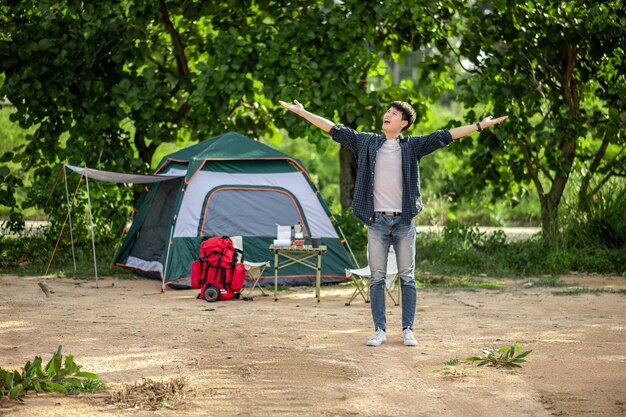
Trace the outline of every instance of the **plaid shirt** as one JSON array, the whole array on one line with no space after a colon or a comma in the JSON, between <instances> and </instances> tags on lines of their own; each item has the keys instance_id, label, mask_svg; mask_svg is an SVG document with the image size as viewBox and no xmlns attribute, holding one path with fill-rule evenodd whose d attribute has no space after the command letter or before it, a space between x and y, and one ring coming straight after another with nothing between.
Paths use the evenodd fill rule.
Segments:
<instances>
[{"instance_id":1,"label":"plaid shirt","mask_svg":"<svg viewBox=\"0 0 626 417\"><path fill-rule=\"evenodd\" d=\"M370 226L374 220L374 209L373 186L376 157L386 138L383 134L361 133L340 124L332 127L329 133L335 141L351 149L355 155L358 165L354 197L352 207L355 215ZM448 130L439 130L425 136L399 136L398 141L400 145L402 158L402 207L401 224L408 224L423 208L420 189L419 162L422 157L431 153L438 149L448 145L452 142L452 138Z\"/></svg>"}]
</instances>

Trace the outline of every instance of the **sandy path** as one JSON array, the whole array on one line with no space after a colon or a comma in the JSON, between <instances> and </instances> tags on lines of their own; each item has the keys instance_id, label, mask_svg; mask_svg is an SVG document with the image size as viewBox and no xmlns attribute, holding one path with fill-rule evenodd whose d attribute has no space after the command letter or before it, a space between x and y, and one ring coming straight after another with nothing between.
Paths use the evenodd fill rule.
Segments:
<instances>
[{"instance_id":1,"label":"sandy path","mask_svg":"<svg viewBox=\"0 0 626 417\"><path fill-rule=\"evenodd\" d=\"M400 344L400 308L388 304L388 343L375 349L364 345L371 332L370 307L361 300L345 307L350 288L337 286L323 287L321 304L315 302L313 288L294 288L280 293L278 303L270 297L255 296L253 301L206 302L195 299L195 290L160 292L159 281L102 279L97 290L93 282L64 279L48 280L54 293L47 299L37 285L38 279L2 275L0 279L0 367L15 370L38 354L46 361L60 343L64 353L72 353L84 370L99 373L111 390L144 378L165 380L184 375L192 392L175 415L190 416L549 416L553 415L626 416L626 295L608 293L555 296L552 289L522 287L520 282L510 281L503 291L420 291L415 331L419 344L415 349ZM172 415L172 411L121 410L105 403L104 394L68 396L28 394L24 405L5 404L0 413L13 416ZM524 350L533 349L523 369L514 372L462 363L465 357L478 354L482 346L500 347L518 341ZM614 287L625 287L626 277L603 278ZM457 367L443 364L453 358L462 359ZM575 285L586 285L584 276L574 276ZM591 284L603 285L599 277L588 277Z\"/></svg>"}]
</instances>

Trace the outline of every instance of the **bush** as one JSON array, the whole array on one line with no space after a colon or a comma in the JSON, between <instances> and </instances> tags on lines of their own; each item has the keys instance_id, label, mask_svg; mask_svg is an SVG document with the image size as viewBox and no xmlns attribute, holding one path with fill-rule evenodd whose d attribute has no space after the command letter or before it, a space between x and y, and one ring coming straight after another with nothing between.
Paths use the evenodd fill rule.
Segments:
<instances>
[{"instance_id":1,"label":"bush","mask_svg":"<svg viewBox=\"0 0 626 417\"><path fill-rule=\"evenodd\" d=\"M416 262L424 268L433 267L438 273L481 272L497 269L495 253L499 253L506 249L506 236L500 231L489 235L484 232L480 232L477 228L464 225L458 222L450 222L439 235L427 233L418 235L416 241Z\"/></svg>"},{"instance_id":2,"label":"bush","mask_svg":"<svg viewBox=\"0 0 626 417\"><path fill-rule=\"evenodd\" d=\"M574 251L558 250L558 249L548 253L545 257L544 264L544 268L546 273L562 274L575 269L574 267L576 260L576 255Z\"/></svg>"},{"instance_id":3,"label":"bush","mask_svg":"<svg viewBox=\"0 0 626 417\"><path fill-rule=\"evenodd\" d=\"M589 220L590 227L608 248L622 248L626 247L626 185L622 185L599 196L592 205Z\"/></svg>"},{"instance_id":4,"label":"bush","mask_svg":"<svg viewBox=\"0 0 626 417\"><path fill-rule=\"evenodd\" d=\"M504 271L509 271L521 275L545 273L542 269L542 263L539 261L545 258L545 248L540 238L532 238L509 243L506 247L502 247L500 255L498 256L500 265Z\"/></svg>"},{"instance_id":5,"label":"bush","mask_svg":"<svg viewBox=\"0 0 626 417\"><path fill-rule=\"evenodd\" d=\"M43 231L34 235L20 237L0 236L0 272L21 275L44 275L50 262L50 269L47 273L59 276L90 277L94 275L93 257L91 241L75 243L74 250L77 269L74 273L71 243L62 238L58 247L56 247L58 236L52 237L49 232ZM96 242L96 249L99 275L130 276L129 272L120 268L110 269L110 264L118 241L102 239Z\"/></svg>"},{"instance_id":6,"label":"bush","mask_svg":"<svg viewBox=\"0 0 626 417\"><path fill-rule=\"evenodd\" d=\"M49 256L53 247L49 245L49 241L44 234L38 234L33 236L17 238L0 235L0 270L24 267L30 262L36 262Z\"/></svg>"},{"instance_id":7,"label":"bush","mask_svg":"<svg viewBox=\"0 0 626 417\"><path fill-rule=\"evenodd\" d=\"M563 227L561 241L565 247L572 247L581 249L601 247L609 249L622 249L626 247L626 183L609 186L605 191L594 196L591 201L572 207L564 206L561 212L566 214L560 219Z\"/></svg>"},{"instance_id":8,"label":"bush","mask_svg":"<svg viewBox=\"0 0 626 417\"><path fill-rule=\"evenodd\" d=\"M507 243L505 234L499 230L489 235L476 229L452 221L440 234L419 234L416 241L416 263L420 269L439 274L485 274L493 276L513 276L555 274L562 274L572 271L603 273L623 273L626 269L626 252L622 249L607 249L600 246L582 248L561 246L555 249L548 248L539 236Z\"/></svg>"}]
</instances>

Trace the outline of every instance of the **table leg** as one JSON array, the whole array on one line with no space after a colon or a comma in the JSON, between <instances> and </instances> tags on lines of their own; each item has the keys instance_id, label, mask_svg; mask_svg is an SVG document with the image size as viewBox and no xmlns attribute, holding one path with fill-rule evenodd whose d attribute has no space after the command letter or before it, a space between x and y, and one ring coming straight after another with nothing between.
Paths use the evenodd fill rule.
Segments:
<instances>
[{"instance_id":1,"label":"table leg","mask_svg":"<svg viewBox=\"0 0 626 417\"><path fill-rule=\"evenodd\" d=\"M319 304L320 300L320 293L321 273L321 252L318 252L317 256L317 260L316 281L316 295L317 301Z\"/></svg>"},{"instance_id":2,"label":"table leg","mask_svg":"<svg viewBox=\"0 0 626 417\"><path fill-rule=\"evenodd\" d=\"M274 284L274 301L277 301L277 287L278 267L278 253L279 252L275 251L274 262L274 276L275 280Z\"/></svg>"}]
</instances>

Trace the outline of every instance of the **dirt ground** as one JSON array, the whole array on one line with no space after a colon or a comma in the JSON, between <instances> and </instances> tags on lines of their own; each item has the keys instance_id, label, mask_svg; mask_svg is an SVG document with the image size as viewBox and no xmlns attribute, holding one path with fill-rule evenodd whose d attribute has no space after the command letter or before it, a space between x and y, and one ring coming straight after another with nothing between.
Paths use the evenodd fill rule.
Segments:
<instances>
[{"instance_id":1,"label":"dirt ground","mask_svg":"<svg viewBox=\"0 0 626 417\"><path fill-rule=\"evenodd\" d=\"M316 303L313 287L299 287L279 292L279 300L254 294L254 300L210 303L195 299L196 290L160 290L160 281L102 278L99 283L61 278L47 279L53 294L46 298L38 285L39 278L0 275L0 368L19 369L37 354L46 362L60 343L85 371L98 373L108 386L104 393L65 396L28 393L23 404L1 403L0 414L15 416L456 416L625 416L626 408L626 294L587 291L577 295L555 296L560 289L527 286L521 281L508 281L502 290L461 291L419 290L415 330L418 347L406 347L401 344L400 309L388 300L388 343L375 348L364 345L372 330L369 305L358 299L350 306L344 306L351 290L346 286L322 286L321 303ZM173 410L120 409L106 401L109 393L142 380L170 381L181 376L186 377L186 398ZM532 352L521 370L512 371L466 364L464 358L479 354L482 347L501 347L516 342ZM576 275L562 278L576 287L626 289L626 278ZM445 364L458 357L459 365Z\"/></svg>"}]
</instances>

